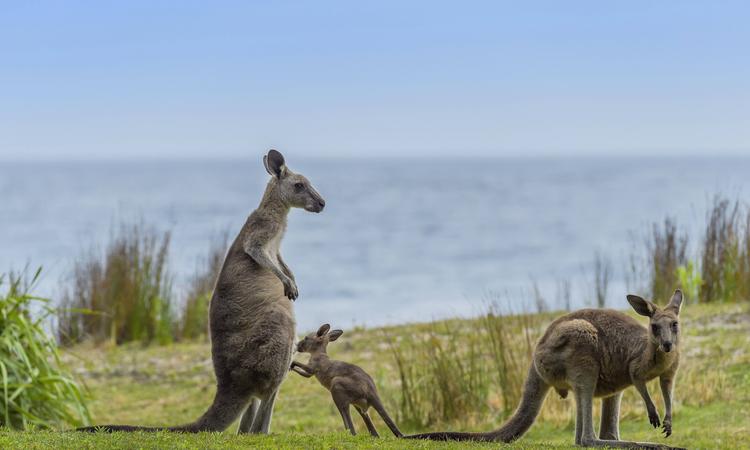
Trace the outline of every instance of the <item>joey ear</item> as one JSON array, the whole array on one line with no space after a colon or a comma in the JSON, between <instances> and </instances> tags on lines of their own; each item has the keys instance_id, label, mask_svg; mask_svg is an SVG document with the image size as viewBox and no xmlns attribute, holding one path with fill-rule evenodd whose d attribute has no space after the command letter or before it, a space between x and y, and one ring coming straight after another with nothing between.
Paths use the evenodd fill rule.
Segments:
<instances>
[{"instance_id":1,"label":"joey ear","mask_svg":"<svg viewBox=\"0 0 750 450\"><path fill-rule=\"evenodd\" d=\"M333 330L328 333L329 339L329 341L334 341L338 339L343 333L343 330L342 330L336 329L338 330Z\"/></svg>"},{"instance_id":2,"label":"joey ear","mask_svg":"<svg viewBox=\"0 0 750 450\"><path fill-rule=\"evenodd\" d=\"M646 300L639 296L635 295L627 295L627 299L633 308L638 314L648 317L652 317L656 310L655 305L651 302Z\"/></svg>"},{"instance_id":3,"label":"joey ear","mask_svg":"<svg viewBox=\"0 0 750 450\"><path fill-rule=\"evenodd\" d=\"M327 333L330 328L330 325L328 324L323 324L319 329L317 332L317 336L320 337L321 337Z\"/></svg>"},{"instance_id":4,"label":"joey ear","mask_svg":"<svg viewBox=\"0 0 750 450\"><path fill-rule=\"evenodd\" d=\"M277 178L281 178L285 176L287 172L287 169L285 164L285 160L282 154L276 150L272 149L263 158L265 168L269 174Z\"/></svg>"},{"instance_id":5,"label":"joey ear","mask_svg":"<svg viewBox=\"0 0 750 450\"><path fill-rule=\"evenodd\" d=\"M669 303L665 308L666 309L672 310L675 314L679 315L683 298L683 294L681 290L677 289L674 293Z\"/></svg>"}]
</instances>

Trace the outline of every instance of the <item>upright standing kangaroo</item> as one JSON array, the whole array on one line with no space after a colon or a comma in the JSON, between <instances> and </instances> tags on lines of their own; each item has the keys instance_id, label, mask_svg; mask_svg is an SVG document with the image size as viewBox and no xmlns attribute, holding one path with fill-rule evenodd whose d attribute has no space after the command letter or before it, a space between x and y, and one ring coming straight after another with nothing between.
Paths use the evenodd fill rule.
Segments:
<instances>
[{"instance_id":1,"label":"upright standing kangaroo","mask_svg":"<svg viewBox=\"0 0 750 450\"><path fill-rule=\"evenodd\" d=\"M199 419L187 425L164 428L117 425L80 428L81 432L101 429L107 431L166 430L186 432L223 431L244 411L238 432L268 433L277 391L290 366L295 338L295 321L292 301L299 295L294 276L282 259L279 249L285 229L290 208L295 207L318 213L326 206L324 200L305 177L294 173L286 167L283 156L277 150L270 150L264 158L265 167L271 177L259 206L250 216L229 249L217 281L210 304L209 317L213 364L217 382L217 389L213 403Z\"/></svg>"},{"instance_id":2,"label":"upright standing kangaroo","mask_svg":"<svg viewBox=\"0 0 750 450\"><path fill-rule=\"evenodd\" d=\"M577 414L575 441L576 445L633 448L669 448L663 445L619 440L619 410L622 390L631 385L635 386L645 402L650 422L655 428L660 425L659 416L646 388L646 382L658 376L666 410L663 422L663 433L668 437L672 431L672 398L673 384L679 361L679 315L683 294L677 289L666 307L662 310L653 303L635 295L628 295L627 299L637 313L650 318L650 325L647 330L634 319L620 311L597 309L585 309L568 314L557 319L549 326L537 345L525 384L521 402L513 416L497 430L485 433L440 432L406 436L410 438L440 440L465 440L511 442L522 436L534 422L550 387L554 388L564 399L571 389L575 396ZM592 417L592 402L594 397L602 397L602 413L598 439L594 432Z\"/></svg>"}]
</instances>

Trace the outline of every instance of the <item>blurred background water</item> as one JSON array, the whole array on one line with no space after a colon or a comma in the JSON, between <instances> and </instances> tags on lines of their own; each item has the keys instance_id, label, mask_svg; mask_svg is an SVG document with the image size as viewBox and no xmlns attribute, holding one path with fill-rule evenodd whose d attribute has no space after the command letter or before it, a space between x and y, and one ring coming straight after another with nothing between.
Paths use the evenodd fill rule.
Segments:
<instances>
[{"instance_id":1,"label":"blurred background water","mask_svg":"<svg viewBox=\"0 0 750 450\"><path fill-rule=\"evenodd\" d=\"M563 279L571 282L573 308L591 303L590 268L596 251L609 256L615 269L606 302L613 307L624 307L625 279L620 270L634 240L653 222L674 216L682 227L702 227L706 206L715 192L745 198L750 158L543 158L493 159L459 158L432 160L412 159L288 160L291 170L306 174L326 199L326 211L318 215L294 209L282 248L285 259L296 275L301 295L296 304L299 327L305 331L327 321L339 326L370 325L415 321L477 312L488 299L500 297L525 305L533 282L552 308L560 308L559 285ZM35 293L54 298L60 294L59 284L69 277L73 261L92 246L102 247L121 221L139 222L172 232L170 263L178 293L207 252L210 242L226 230L232 239L260 199L267 177L259 158L242 160L190 161L0 163L0 271L43 265L43 277Z\"/></svg>"}]
</instances>

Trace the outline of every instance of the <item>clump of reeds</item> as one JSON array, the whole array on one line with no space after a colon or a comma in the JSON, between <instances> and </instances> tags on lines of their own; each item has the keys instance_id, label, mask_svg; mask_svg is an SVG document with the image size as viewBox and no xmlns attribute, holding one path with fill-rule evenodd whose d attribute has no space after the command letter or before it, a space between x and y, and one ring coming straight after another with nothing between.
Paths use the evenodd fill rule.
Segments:
<instances>
[{"instance_id":1,"label":"clump of reeds","mask_svg":"<svg viewBox=\"0 0 750 450\"><path fill-rule=\"evenodd\" d=\"M487 374L483 367L481 338L472 331L460 330L460 324L448 322L427 324L419 341L403 342L398 345L391 342L391 349L396 362L402 386L398 415L400 421L409 425L422 426L450 421L458 417L479 413L486 410Z\"/></svg>"},{"instance_id":2,"label":"clump of reeds","mask_svg":"<svg viewBox=\"0 0 750 450\"><path fill-rule=\"evenodd\" d=\"M166 343L172 341L175 318L171 279L167 267L167 261L170 238L169 231L162 234L141 225L122 225L102 253L92 250L77 261L74 266L71 286L65 289L61 301L62 310L58 318L58 336L63 343L73 343L89 338L99 342L108 340L117 344L133 341Z\"/></svg>"},{"instance_id":3,"label":"clump of reeds","mask_svg":"<svg viewBox=\"0 0 750 450\"><path fill-rule=\"evenodd\" d=\"M493 388L501 399L499 408L506 417L513 412L521 397L522 389L533 351L538 336L537 321L538 316L523 314L502 315L495 302L480 319L483 330L487 337L486 343L488 348L487 354L494 370Z\"/></svg>"},{"instance_id":4,"label":"clump of reeds","mask_svg":"<svg viewBox=\"0 0 750 450\"><path fill-rule=\"evenodd\" d=\"M732 302L750 299L750 209L737 200L732 201L718 194L713 199L706 215L706 223L693 258L689 252L689 241L687 233L680 230L673 219L667 219L661 224L654 224L644 242L644 255L640 255L641 248L637 243L631 255L628 280L630 287L658 300L668 299L675 287L683 288L690 302Z\"/></svg>"},{"instance_id":5,"label":"clump of reeds","mask_svg":"<svg viewBox=\"0 0 750 450\"><path fill-rule=\"evenodd\" d=\"M401 397L397 409L399 420L410 427L423 428L438 424L455 422L470 423L475 419L494 413L507 416L514 410L519 400L533 349L539 333L538 321L540 316L526 314L502 315L498 307L493 303L477 322L453 321L431 323L422 327L422 336L417 335L410 341L390 342L390 347L395 360L401 384Z\"/></svg>"},{"instance_id":6,"label":"clump of reeds","mask_svg":"<svg viewBox=\"0 0 750 450\"><path fill-rule=\"evenodd\" d=\"M598 250L595 254L593 266L593 287L596 305L597 307L602 308L606 307L607 298L612 269L611 260L602 252Z\"/></svg>"},{"instance_id":7,"label":"clump of reeds","mask_svg":"<svg viewBox=\"0 0 750 450\"><path fill-rule=\"evenodd\" d=\"M184 303L178 331L180 339L206 338L208 329L208 306L213 293L215 283L223 264L227 249L227 233L223 233L221 237L212 241L209 247L207 257L203 260L191 279L189 285Z\"/></svg>"},{"instance_id":8,"label":"clump of reeds","mask_svg":"<svg viewBox=\"0 0 750 450\"><path fill-rule=\"evenodd\" d=\"M678 277L677 272L678 268L687 264L688 260L687 256L688 236L685 232L679 230L674 219L666 218L661 226L655 222L652 226L651 238L646 240L646 250L650 260L650 290L652 298L659 299L669 299L671 294L678 285Z\"/></svg>"},{"instance_id":9,"label":"clump of reeds","mask_svg":"<svg viewBox=\"0 0 750 450\"><path fill-rule=\"evenodd\" d=\"M746 268L744 263L747 259L744 254L747 247L748 233L745 221L741 220L742 215L739 202L716 196L708 213L704 237L702 241L701 268L701 277L703 281L700 290L700 301L736 301L741 295L747 298L745 289L746 279L750 274L745 272Z\"/></svg>"},{"instance_id":10,"label":"clump of reeds","mask_svg":"<svg viewBox=\"0 0 750 450\"><path fill-rule=\"evenodd\" d=\"M7 277L0 275L0 286L7 289L0 297L0 427L23 429L34 427L50 428L66 424L76 426L89 423L90 418L82 390L61 363L56 340L45 331L45 324L55 312L48 304L48 300L32 296L28 291L41 272L37 271L27 284L22 276L11 275ZM34 314L29 313L33 304Z\"/></svg>"},{"instance_id":11,"label":"clump of reeds","mask_svg":"<svg viewBox=\"0 0 750 450\"><path fill-rule=\"evenodd\" d=\"M634 234L633 241L633 246L626 271L626 280L630 289L657 300L670 298L675 288L680 286L680 280L679 271L691 263L688 254L689 237L687 233L679 227L674 219L668 217L662 222L653 223L643 237Z\"/></svg>"}]
</instances>

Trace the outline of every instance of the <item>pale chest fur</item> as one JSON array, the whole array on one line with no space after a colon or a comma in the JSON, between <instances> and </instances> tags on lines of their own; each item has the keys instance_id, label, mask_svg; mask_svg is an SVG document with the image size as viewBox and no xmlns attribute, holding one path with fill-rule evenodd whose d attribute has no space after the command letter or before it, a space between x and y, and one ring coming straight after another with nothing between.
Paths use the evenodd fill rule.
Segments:
<instances>
[{"instance_id":1,"label":"pale chest fur","mask_svg":"<svg viewBox=\"0 0 750 450\"><path fill-rule=\"evenodd\" d=\"M672 371L678 362L679 355L677 351L667 354L659 352L654 352L639 361L636 367L635 376L643 380L647 381Z\"/></svg>"},{"instance_id":2,"label":"pale chest fur","mask_svg":"<svg viewBox=\"0 0 750 450\"><path fill-rule=\"evenodd\" d=\"M282 224L274 235L272 235L268 242L265 244L264 248L268 256L272 258L273 260L277 260L277 256L279 253L282 239L286 230L286 225Z\"/></svg>"}]
</instances>

